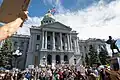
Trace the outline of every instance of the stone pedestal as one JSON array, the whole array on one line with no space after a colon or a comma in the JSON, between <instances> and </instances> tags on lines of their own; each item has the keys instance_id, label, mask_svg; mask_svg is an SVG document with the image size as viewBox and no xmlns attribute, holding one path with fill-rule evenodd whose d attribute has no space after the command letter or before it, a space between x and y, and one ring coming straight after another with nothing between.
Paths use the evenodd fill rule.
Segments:
<instances>
[{"instance_id":1,"label":"stone pedestal","mask_svg":"<svg viewBox=\"0 0 120 80\"><path fill-rule=\"evenodd\" d=\"M112 56L114 57L112 57L109 59L108 59L112 68L115 70L116 70L120 69L120 53L117 53Z\"/></svg>"}]
</instances>

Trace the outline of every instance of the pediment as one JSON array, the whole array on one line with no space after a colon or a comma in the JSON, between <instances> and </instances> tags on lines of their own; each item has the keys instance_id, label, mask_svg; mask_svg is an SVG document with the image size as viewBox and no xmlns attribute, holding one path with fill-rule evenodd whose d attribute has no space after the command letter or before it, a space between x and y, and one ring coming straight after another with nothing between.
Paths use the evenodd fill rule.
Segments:
<instances>
[{"instance_id":1,"label":"pediment","mask_svg":"<svg viewBox=\"0 0 120 80\"><path fill-rule=\"evenodd\" d=\"M48 24L41 26L41 28L52 29L60 30L71 31L72 29L70 27L63 24L59 22L55 22L55 23Z\"/></svg>"}]
</instances>

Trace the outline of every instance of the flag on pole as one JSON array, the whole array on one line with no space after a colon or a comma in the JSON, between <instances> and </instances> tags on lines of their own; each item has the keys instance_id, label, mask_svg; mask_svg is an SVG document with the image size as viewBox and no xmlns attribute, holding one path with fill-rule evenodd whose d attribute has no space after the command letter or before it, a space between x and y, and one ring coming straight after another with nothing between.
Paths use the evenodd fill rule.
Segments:
<instances>
[{"instance_id":1,"label":"flag on pole","mask_svg":"<svg viewBox=\"0 0 120 80\"><path fill-rule=\"evenodd\" d=\"M51 14L55 15L54 14L56 13L56 10L54 6L51 10Z\"/></svg>"}]
</instances>

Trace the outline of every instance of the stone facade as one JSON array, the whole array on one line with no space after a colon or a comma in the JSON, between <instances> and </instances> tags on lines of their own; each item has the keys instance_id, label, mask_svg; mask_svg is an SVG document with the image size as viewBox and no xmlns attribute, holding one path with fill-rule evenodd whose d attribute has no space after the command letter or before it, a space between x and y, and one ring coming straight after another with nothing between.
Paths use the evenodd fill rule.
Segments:
<instances>
[{"instance_id":1,"label":"stone facade","mask_svg":"<svg viewBox=\"0 0 120 80\"><path fill-rule=\"evenodd\" d=\"M22 54L22 56L17 59L17 67L21 69L24 69L25 67L27 55L29 43L30 36L26 35L21 35L15 34L11 37L12 43L12 45L15 52L19 46L20 49L19 49ZM13 64L12 64L15 68L15 61L13 58Z\"/></svg>"},{"instance_id":2,"label":"stone facade","mask_svg":"<svg viewBox=\"0 0 120 80\"><path fill-rule=\"evenodd\" d=\"M77 38L78 33L76 31L72 31L72 29L70 27L63 24L59 22L56 22L51 16L45 15L42 21L41 22L42 25L40 26L33 26L30 28L31 38L30 36L30 41L27 57L26 67L28 67L28 65L38 65L42 64L40 65L46 64L50 65L55 64L62 64L60 63L72 64L70 65L74 64L74 59L76 58L76 64L80 64L80 58L81 60L79 47L78 40L78 36ZM77 55L79 57L76 57Z\"/></svg>"},{"instance_id":3,"label":"stone facade","mask_svg":"<svg viewBox=\"0 0 120 80\"><path fill-rule=\"evenodd\" d=\"M13 46L16 51L17 47L20 47L20 51L24 54L18 59L18 68L24 69L24 68L29 66L30 65L34 65L36 66L46 64L50 65L55 64L63 64L61 63L73 65L74 64L80 64L85 63L85 56L89 51L90 44L91 45L93 45L98 52L99 54L100 47L104 47L102 48L106 49L105 41L103 40L97 39L79 40L78 36L77 38L78 33L77 32L72 30L70 27L63 24L59 22L56 22L52 15L48 14L46 14L41 22L41 25L39 26L32 26L30 29L30 36L20 35L14 35L10 38L12 38Z\"/></svg>"},{"instance_id":4,"label":"stone facade","mask_svg":"<svg viewBox=\"0 0 120 80\"><path fill-rule=\"evenodd\" d=\"M79 46L82 59L82 62L85 63L85 58L87 53L88 55L90 47L92 45L97 52L99 55L99 53L101 50L101 48L105 50L106 52L107 50L105 40L93 38L90 38L86 40L79 40Z\"/></svg>"}]
</instances>

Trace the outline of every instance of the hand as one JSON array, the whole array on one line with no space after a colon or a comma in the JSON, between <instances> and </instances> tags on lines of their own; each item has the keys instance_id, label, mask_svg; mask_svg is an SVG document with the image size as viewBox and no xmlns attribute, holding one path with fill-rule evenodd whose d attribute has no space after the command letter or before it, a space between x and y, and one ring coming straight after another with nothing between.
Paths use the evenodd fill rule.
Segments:
<instances>
[{"instance_id":1,"label":"hand","mask_svg":"<svg viewBox=\"0 0 120 80\"><path fill-rule=\"evenodd\" d=\"M21 11L18 16L20 18L24 21L23 22L28 19L28 11Z\"/></svg>"}]
</instances>

